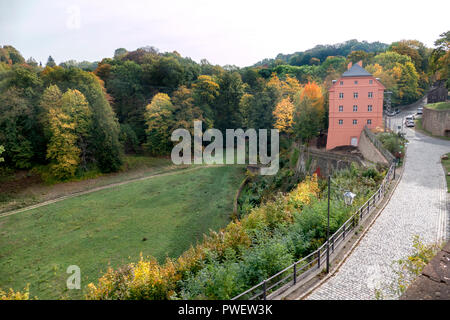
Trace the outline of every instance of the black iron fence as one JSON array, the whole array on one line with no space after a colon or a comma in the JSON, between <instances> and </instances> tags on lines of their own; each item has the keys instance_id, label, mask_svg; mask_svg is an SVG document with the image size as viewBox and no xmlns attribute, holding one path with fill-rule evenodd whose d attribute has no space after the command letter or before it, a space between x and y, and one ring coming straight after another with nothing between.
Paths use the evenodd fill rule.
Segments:
<instances>
[{"instance_id":1,"label":"black iron fence","mask_svg":"<svg viewBox=\"0 0 450 320\"><path fill-rule=\"evenodd\" d=\"M326 262L327 249L330 257L338 251L349 237L352 231L373 212L379 202L381 202L392 179L395 178L395 164L392 164L378 189L350 218L323 244L315 251L272 276L233 298L231 300L245 299L246 300L265 300L282 293L299 282L320 273Z\"/></svg>"}]
</instances>

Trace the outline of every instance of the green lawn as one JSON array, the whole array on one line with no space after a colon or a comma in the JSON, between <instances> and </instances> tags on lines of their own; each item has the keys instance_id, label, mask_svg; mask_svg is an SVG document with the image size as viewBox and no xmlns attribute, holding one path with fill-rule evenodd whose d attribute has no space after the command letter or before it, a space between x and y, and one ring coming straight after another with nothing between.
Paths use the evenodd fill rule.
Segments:
<instances>
[{"instance_id":1,"label":"green lawn","mask_svg":"<svg viewBox=\"0 0 450 320\"><path fill-rule=\"evenodd\" d=\"M445 110L450 109L450 102L439 102L437 103L431 104L427 104L426 107L429 108L437 110Z\"/></svg>"},{"instance_id":2,"label":"green lawn","mask_svg":"<svg viewBox=\"0 0 450 320\"><path fill-rule=\"evenodd\" d=\"M70 298L82 298L83 294L78 290L66 290L66 270L69 265L78 265L81 269L83 289L89 282L95 282L108 266L118 267L130 261L137 261L141 252L145 256L152 255L162 262L166 256L176 257L202 237L210 229L218 229L225 226L229 221L233 206L232 200L243 177L243 169L239 166L205 168L154 178L104 190L66 200L12 216L0 218L0 287L5 289L11 287L17 290L24 288L29 282L31 296L36 296L41 299Z\"/></svg>"},{"instance_id":3,"label":"green lawn","mask_svg":"<svg viewBox=\"0 0 450 320\"><path fill-rule=\"evenodd\" d=\"M448 174L449 171L450 173L450 153L448 153L446 154L449 158L448 160L442 160L442 163L444 168L446 179L447 187L449 193L450 191L450 176Z\"/></svg>"}]
</instances>

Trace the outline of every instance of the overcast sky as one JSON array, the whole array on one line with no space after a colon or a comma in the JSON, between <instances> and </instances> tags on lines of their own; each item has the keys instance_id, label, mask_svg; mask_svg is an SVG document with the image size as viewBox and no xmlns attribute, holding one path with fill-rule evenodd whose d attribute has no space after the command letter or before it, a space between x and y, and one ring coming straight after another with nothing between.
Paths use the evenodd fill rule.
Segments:
<instances>
[{"instance_id":1,"label":"overcast sky","mask_svg":"<svg viewBox=\"0 0 450 320\"><path fill-rule=\"evenodd\" d=\"M44 64L50 54L59 63L70 59L94 61L113 55L115 49L121 47L131 50L148 45L156 47L162 51L176 51L197 61L206 58L212 63L221 65L230 64L245 66L253 64L265 58L273 58L279 53L291 53L308 49L318 44L332 44L354 39L389 43L403 39L418 39L431 48L435 39L442 33L450 29L450 0L419 1L407 0L348 1L344 0L322 1L292 1L278 0L270 1L228 0L224 1L204 0L149 0L145 1L131 0L83 0L61 1L0 0L0 45L14 45L27 59L31 56Z\"/></svg>"}]
</instances>

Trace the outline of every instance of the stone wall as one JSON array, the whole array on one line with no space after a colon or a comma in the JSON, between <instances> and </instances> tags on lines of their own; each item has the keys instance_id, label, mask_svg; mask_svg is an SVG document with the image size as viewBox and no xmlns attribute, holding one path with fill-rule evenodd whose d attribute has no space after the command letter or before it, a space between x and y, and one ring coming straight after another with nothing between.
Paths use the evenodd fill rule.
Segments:
<instances>
[{"instance_id":1,"label":"stone wall","mask_svg":"<svg viewBox=\"0 0 450 320\"><path fill-rule=\"evenodd\" d=\"M450 136L450 110L436 110L429 108L425 106L423 110L422 124L424 129L429 132L433 135L440 136Z\"/></svg>"},{"instance_id":2,"label":"stone wall","mask_svg":"<svg viewBox=\"0 0 450 320\"><path fill-rule=\"evenodd\" d=\"M365 133L364 129L361 133L359 140L358 148L364 157L366 159L370 161L375 163L379 163L385 165L389 165L389 162L383 155L374 145L369 138Z\"/></svg>"},{"instance_id":3,"label":"stone wall","mask_svg":"<svg viewBox=\"0 0 450 320\"><path fill-rule=\"evenodd\" d=\"M339 154L307 148L300 146L299 148L300 152L296 167L296 171L311 175L310 174L318 171L321 176L326 176L332 173L336 170L339 170L350 167L351 163L355 163L361 166L365 166L364 165L361 158L357 156L349 155L345 155Z\"/></svg>"}]
</instances>

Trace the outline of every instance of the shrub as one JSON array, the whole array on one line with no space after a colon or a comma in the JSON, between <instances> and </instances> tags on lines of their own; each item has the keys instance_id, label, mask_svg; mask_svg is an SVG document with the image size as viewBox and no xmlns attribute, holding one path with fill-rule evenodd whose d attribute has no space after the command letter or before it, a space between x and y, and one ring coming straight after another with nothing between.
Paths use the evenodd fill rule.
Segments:
<instances>
[{"instance_id":1,"label":"shrub","mask_svg":"<svg viewBox=\"0 0 450 320\"><path fill-rule=\"evenodd\" d=\"M24 292L16 291L10 288L7 293L0 288L0 300L29 300L29 288L28 286L24 288Z\"/></svg>"}]
</instances>

